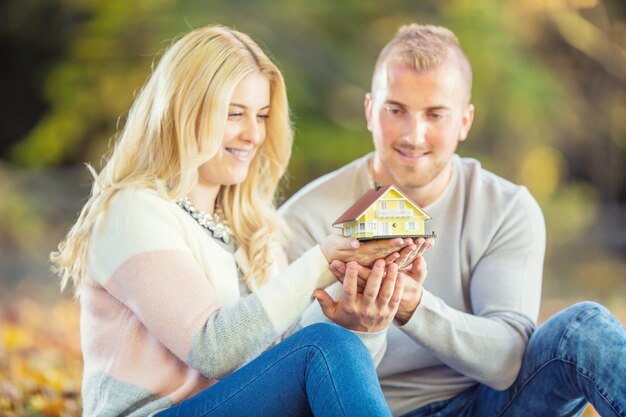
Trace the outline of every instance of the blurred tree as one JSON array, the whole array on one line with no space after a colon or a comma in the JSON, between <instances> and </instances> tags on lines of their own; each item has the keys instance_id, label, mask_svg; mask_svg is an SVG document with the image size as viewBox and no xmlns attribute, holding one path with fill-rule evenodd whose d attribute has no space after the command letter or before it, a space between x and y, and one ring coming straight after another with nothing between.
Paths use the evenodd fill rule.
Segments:
<instances>
[{"instance_id":1,"label":"blurred tree","mask_svg":"<svg viewBox=\"0 0 626 417\"><path fill-rule=\"evenodd\" d=\"M44 96L43 87L51 68L65 58L66 48L80 23L88 18L80 9L67 7L62 0L51 0L43 2L16 2L7 1L0 3L0 14L2 21L0 28L0 54L3 58L0 63L0 123L2 135L0 135L0 155L6 155L6 151L14 144L20 141L48 110L50 106Z\"/></svg>"},{"instance_id":2,"label":"blurred tree","mask_svg":"<svg viewBox=\"0 0 626 417\"><path fill-rule=\"evenodd\" d=\"M139 88L149 73L150 62L159 43L155 40L162 28L158 16L162 13L167 14L172 1L141 1L131 2L112 0L94 2L80 6L91 18L82 24L68 45L68 58L56 66L49 72L45 81L44 90L50 109L22 141L13 147L11 154L12 160L24 166L35 167L53 166L82 161L96 153L103 153L107 140L115 132L115 120L129 105L132 99L132 92Z\"/></svg>"},{"instance_id":3,"label":"blurred tree","mask_svg":"<svg viewBox=\"0 0 626 417\"><path fill-rule=\"evenodd\" d=\"M242 0L218 1L196 0L52 0L24 2L6 0L0 4L0 130L0 300L16 292L43 294L41 286L28 285L27 279L42 281L50 276L44 260L74 220L89 183L75 167L85 161L98 163L137 92L150 73L150 66L174 38L192 28L218 22L247 32L270 51L285 74L297 134L285 197L309 181L373 149L363 118L363 101L377 54L401 24L416 22L446 25L455 31L473 64L476 117L469 139L458 151L463 155L477 157L489 170L527 186L542 205L549 234L544 283L548 311L563 303L560 299L596 299L623 314L626 284L626 3L622 0L393 0L366 1ZM0 411L5 397L0 389ZM41 407L31 415L42 415Z\"/></svg>"},{"instance_id":4,"label":"blurred tree","mask_svg":"<svg viewBox=\"0 0 626 417\"><path fill-rule=\"evenodd\" d=\"M456 32L474 67L476 118L469 140L461 145L460 154L479 158L488 169L529 187L546 212L549 235L549 260L560 260L555 270L562 276L578 277L581 272L565 261L571 252L584 251L589 265L625 258L626 240L623 228L626 218L626 171L624 167L626 140L626 6L618 0L449 0L444 2L403 0L370 2L348 0L343 2L290 0L210 2L197 0L122 1L53 0L31 4L8 2L3 7L12 23L3 30L3 45L16 45L28 38L31 45L50 45L50 56L36 48L18 48L24 62L48 62L37 72L24 71L26 82L17 77L5 99L20 95L20 83L31 84L36 98L32 111L17 110L10 114L29 113L11 128L25 134L15 142L16 133L4 135L5 159L24 168L73 166L84 161L98 162L138 90L149 74L151 64L178 34L209 23L223 23L249 33L273 54L285 74L296 128L296 136L286 196L314 178L373 149L363 118L363 98L369 87L372 68L379 49L391 38L399 25L413 21L446 25ZM37 212L22 215L16 209L29 206L27 198L19 195L3 209L14 213L6 218L37 217ZM47 25L33 25L37 16L51 20ZM589 238L600 248L583 250ZM12 237L21 226L4 227Z\"/></svg>"}]
</instances>

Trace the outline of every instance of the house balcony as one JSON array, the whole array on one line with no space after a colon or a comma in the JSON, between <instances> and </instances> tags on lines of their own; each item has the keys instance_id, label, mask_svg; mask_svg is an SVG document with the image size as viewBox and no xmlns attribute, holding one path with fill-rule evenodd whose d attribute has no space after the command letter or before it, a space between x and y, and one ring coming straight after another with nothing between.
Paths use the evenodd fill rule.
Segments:
<instances>
[{"instance_id":1,"label":"house balcony","mask_svg":"<svg viewBox=\"0 0 626 417\"><path fill-rule=\"evenodd\" d=\"M375 214L378 219L389 218L409 218L413 217L413 209L393 210L387 209L389 210L376 210Z\"/></svg>"}]
</instances>

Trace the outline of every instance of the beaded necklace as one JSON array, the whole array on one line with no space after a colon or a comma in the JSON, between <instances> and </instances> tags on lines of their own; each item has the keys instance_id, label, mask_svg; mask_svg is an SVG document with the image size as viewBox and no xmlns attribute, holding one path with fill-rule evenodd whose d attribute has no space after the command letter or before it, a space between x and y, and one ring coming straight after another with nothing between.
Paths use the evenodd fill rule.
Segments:
<instances>
[{"instance_id":1,"label":"beaded necklace","mask_svg":"<svg viewBox=\"0 0 626 417\"><path fill-rule=\"evenodd\" d=\"M198 224L207 230L217 239L221 240L226 244L230 243L231 239L233 233L226 220L222 220L219 209L216 209L215 213L212 215L196 208L189 200L187 196L176 201L176 204L188 213L193 218L198 222Z\"/></svg>"}]
</instances>

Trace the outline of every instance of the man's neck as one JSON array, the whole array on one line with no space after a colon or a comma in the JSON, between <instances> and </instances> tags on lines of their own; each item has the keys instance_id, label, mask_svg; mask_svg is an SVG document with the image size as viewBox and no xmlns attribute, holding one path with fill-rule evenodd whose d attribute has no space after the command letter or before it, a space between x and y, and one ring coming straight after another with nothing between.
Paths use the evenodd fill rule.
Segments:
<instances>
[{"instance_id":1,"label":"man's neck","mask_svg":"<svg viewBox=\"0 0 626 417\"><path fill-rule=\"evenodd\" d=\"M422 187L405 187L399 186L400 189L404 194L421 207L427 207L433 203L442 195L445 190L445 186L440 190L430 190L433 185L432 183Z\"/></svg>"}]
</instances>

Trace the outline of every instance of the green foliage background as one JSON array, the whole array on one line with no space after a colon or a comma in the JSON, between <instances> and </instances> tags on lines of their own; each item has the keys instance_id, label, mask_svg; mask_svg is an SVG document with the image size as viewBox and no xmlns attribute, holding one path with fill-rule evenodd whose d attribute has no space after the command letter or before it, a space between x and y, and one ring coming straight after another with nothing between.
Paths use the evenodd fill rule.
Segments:
<instances>
[{"instance_id":1,"label":"green foliage background","mask_svg":"<svg viewBox=\"0 0 626 417\"><path fill-rule=\"evenodd\" d=\"M309 181L373 149L364 123L362 106L376 55L400 24L415 21L446 25L455 31L475 68L473 100L477 110L474 128L458 153L479 158L489 170L528 187L539 201L546 216L549 238L545 285L546 297L594 299L620 305L626 292L626 172L624 168L626 140L626 6L618 0L563 0L333 1L275 0L271 1L143 0L50 0L36 2L9 1L0 6L2 44L12 54L4 71L0 174L0 240L2 268L0 281L5 287L39 289L42 282L54 282L47 272L46 256L70 225L88 192L88 178L81 164L87 160L98 165L134 95L149 75L152 64L173 39L192 28L218 22L249 33L269 51L285 74L297 134L284 198ZM18 107L25 90L30 92L34 105Z\"/></svg>"},{"instance_id":2,"label":"green foliage background","mask_svg":"<svg viewBox=\"0 0 626 417\"><path fill-rule=\"evenodd\" d=\"M374 149L363 119L363 102L378 51L393 35L399 25L413 21L445 25L455 31L474 66L475 123L458 153L480 159L485 167L506 178L527 186L542 206L546 219L548 238L541 320L573 301L589 299L605 303L624 323L626 314L626 4L621 0L255 0L6 0L0 3L0 410L2 416L77 416L81 414L80 381L82 370L77 307L68 291L60 298L57 278L50 275L47 257L66 233L88 195L90 182L83 162L98 165L137 91L149 75L151 66L172 40L192 28L218 22L248 33L268 50L285 74L296 131L295 143L283 199L308 182ZM588 407L585 417L598 415Z\"/></svg>"}]
</instances>

